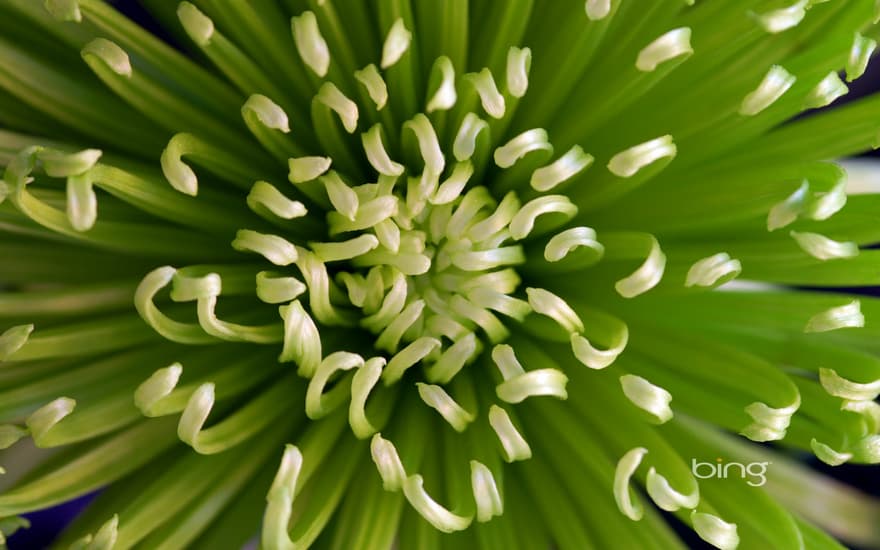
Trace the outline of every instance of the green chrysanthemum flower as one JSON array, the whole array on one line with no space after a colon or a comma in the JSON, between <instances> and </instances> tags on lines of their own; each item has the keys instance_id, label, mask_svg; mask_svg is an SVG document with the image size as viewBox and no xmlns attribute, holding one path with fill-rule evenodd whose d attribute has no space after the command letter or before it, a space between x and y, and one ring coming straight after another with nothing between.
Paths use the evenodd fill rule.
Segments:
<instances>
[{"instance_id":1,"label":"green chrysanthemum flower","mask_svg":"<svg viewBox=\"0 0 880 550\"><path fill-rule=\"evenodd\" d=\"M858 544L879 544L880 503L799 465L792 451L810 451L827 464L880 462L880 333L864 320L880 319L880 300L794 288L877 284L880 251L859 248L880 241L880 195L846 193L846 172L829 160L871 148L880 128L880 97L788 122L803 111L831 104L863 70L873 49L874 0L687 1L553 0L207 0L142 2L189 53L182 54L98 0L2 0L0 9L0 157L6 171L0 189L0 445L8 472L0 481L0 540L25 522L18 516L107 487L56 544L79 549L238 548L258 533L263 548L683 549L658 509L670 512L718 549L841 549L826 531ZM29 451L25 437L55 453Z\"/></svg>"}]
</instances>

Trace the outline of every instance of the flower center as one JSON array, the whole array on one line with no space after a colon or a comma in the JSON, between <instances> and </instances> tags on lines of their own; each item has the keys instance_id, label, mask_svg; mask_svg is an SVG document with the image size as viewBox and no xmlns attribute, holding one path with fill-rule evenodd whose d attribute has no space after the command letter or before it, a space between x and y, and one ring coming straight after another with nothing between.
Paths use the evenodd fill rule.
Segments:
<instances>
[{"instance_id":1,"label":"flower center","mask_svg":"<svg viewBox=\"0 0 880 550\"><path fill-rule=\"evenodd\" d=\"M511 267L526 260L522 246L511 242L510 225L521 207L513 192L498 203L484 186L475 186L462 193L474 173L470 161L459 162L445 179L427 167L417 176L380 175L379 182L350 187L332 170L317 179L325 186L332 208L326 216L331 235L352 236L344 241L309 243L309 250L300 249L298 263L310 280L323 264L340 265L328 282L336 287L327 290L342 307L353 306L361 311L358 324L375 335L375 347L393 357L382 375L387 384L399 379L408 368L420 362L427 364L426 377L433 382L445 383L482 351L480 332L492 344L501 342L510 334L496 314L502 313L520 320L532 310L526 301L510 296L520 284L520 278ZM335 321L348 324L349 318L342 314Z\"/></svg>"}]
</instances>

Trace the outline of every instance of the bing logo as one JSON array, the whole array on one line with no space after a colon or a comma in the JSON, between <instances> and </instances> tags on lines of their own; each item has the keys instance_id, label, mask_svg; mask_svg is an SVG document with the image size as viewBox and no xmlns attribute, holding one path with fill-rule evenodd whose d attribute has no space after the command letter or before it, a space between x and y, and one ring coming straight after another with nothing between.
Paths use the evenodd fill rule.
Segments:
<instances>
[{"instance_id":1,"label":"bing logo","mask_svg":"<svg viewBox=\"0 0 880 550\"><path fill-rule=\"evenodd\" d=\"M714 463L710 462L699 462L695 459L692 459L692 472L694 476L700 479L707 479L711 478L726 479L734 476L745 480L748 485L755 487L763 486L766 482L766 477L767 467L772 462L753 462L744 464L739 462L725 462L719 456Z\"/></svg>"}]
</instances>

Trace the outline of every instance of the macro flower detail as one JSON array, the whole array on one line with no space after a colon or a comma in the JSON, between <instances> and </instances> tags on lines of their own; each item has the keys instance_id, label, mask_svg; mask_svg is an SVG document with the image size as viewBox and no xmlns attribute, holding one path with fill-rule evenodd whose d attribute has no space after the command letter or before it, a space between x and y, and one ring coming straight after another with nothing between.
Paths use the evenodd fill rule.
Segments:
<instances>
[{"instance_id":1,"label":"macro flower detail","mask_svg":"<svg viewBox=\"0 0 880 550\"><path fill-rule=\"evenodd\" d=\"M880 316L877 299L809 288L877 285L877 188L854 194L845 169L831 161L876 147L880 98L870 97L833 110L799 115L834 103L865 70L875 46L877 8L872 0L635 3L618 0L531 2L293 0L142 2L161 39L101 0L6 0L0 7L0 251L0 462L0 542L28 523L23 515L101 490L93 503L60 535L59 548L239 548L253 540L264 548L685 548L660 510L716 548L841 548L835 538L877 545L879 501L801 465L794 452L810 452L827 465L880 463L880 365L871 321ZM694 464L707 461L714 471L740 464L743 477L699 475ZM759 487L747 478L752 463L773 464Z\"/></svg>"}]
</instances>

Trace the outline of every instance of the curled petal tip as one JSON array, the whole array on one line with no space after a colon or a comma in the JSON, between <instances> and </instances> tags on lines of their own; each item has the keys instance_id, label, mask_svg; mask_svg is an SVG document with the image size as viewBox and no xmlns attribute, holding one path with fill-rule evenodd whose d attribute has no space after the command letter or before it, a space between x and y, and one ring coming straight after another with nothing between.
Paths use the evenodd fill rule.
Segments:
<instances>
[{"instance_id":1,"label":"curled petal tip","mask_svg":"<svg viewBox=\"0 0 880 550\"><path fill-rule=\"evenodd\" d=\"M298 448L289 444L285 448L278 470L267 495L267 506L265 511L261 536L262 548L277 550L294 550L298 546L290 539L289 526L298 479L303 465L303 456Z\"/></svg>"},{"instance_id":2,"label":"curled petal tip","mask_svg":"<svg viewBox=\"0 0 880 550\"><path fill-rule=\"evenodd\" d=\"M355 72L354 75L367 92L370 98L373 102L377 110L381 111L386 105L388 98L388 93L387 86L384 80L375 65L371 64L364 68Z\"/></svg>"},{"instance_id":3,"label":"curled petal tip","mask_svg":"<svg viewBox=\"0 0 880 550\"><path fill-rule=\"evenodd\" d=\"M20 325L12 327L4 331L0 336L0 362L1 362L13 357L15 353L25 345L34 329L34 324L29 324L25 325Z\"/></svg>"},{"instance_id":4,"label":"curled petal tip","mask_svg":"<svg viewBox=\"0 0 880 550\"><path fill-rule=\"evenodd\" d=\"M809 0L796 0L794 3L786 7L754 15L758 23L766 32L774 34L782 32L791 28L799 24L804 18L810 3Z\"/></svg>"},{"instance_id":5,"label":"curled petal tip","mask_svg":"<svg viewBox=\"0 0 880 550\"><path fill-rule=\"evenodd\" d=\"M644 168L662 159L672 160L677 155L677 148L671 135L666 135L632 147L617 154L611 158L607 166L610 172L619 177L626 178L634 176Z\"/></svg>"},{"instance_id":6,"label":"curled petal tip","mask_svg":"<svg viewBox=\"0 0 880 550\"><path fill-rule=\"evenodd\" d=\"M489 421L491 426L495 432L501 445L504 459L510 463L531 458L532 454L531 448L513 424L507 412L497 405L491 405L489 412Z\"/></svg>"},{"instance_id":7,"label":"curled petal tip","mask_svg":"<svg viewBox=\"0 0 880 550\"><path fill-rule=\"evenodd\" d=\"M455 431L460 432L465 431L470 423L474 421L474 415L470 413L455 401L442 387L432 384L428 384L416 383L419 393L419 397L430 407L438 412Z\"/></svg>"},{"instance_id":8,"label":"curled petal tip","mask_svg":"<svg viewBox=\"0 0 880 550\"><path fill-rule=\"evenodd\" d=\"M455 86L455 70L451 60L446 56L441 56L435 61L432 79L437 82L426 106L426 112L443 111L451 109L455 104L457 100L457 92Z\"/></svg>"},{"instance_id":9,"label":"curled petal tip","mask_svg":"<svg viewBox=\"0 0 880 550\"><path fill-rule=\"evenodd\" d=\"M274 304L288 303L305 293L307 289L306 285L299 280L293 277L282 276L268 271L262 271L257 273L256 278L256 292L259 299L265 303Z\"/></svg>"},{"instance_id":10,"label":"curled petal tip","mask_svg":"<svg viewBox=\"0 0 880 550\"><path fill-rule=\"evenodd\" d=\"M292 493L295 491L298 477L303 465L303 455L297 447L291 444L287 444L269 493L269 498L280 491Z\"/></svg>"},{"instance_id":11,"label":"curled petal tip","mask_svg":"<svg viewBox=\"0 0 880 550\"><path fill-rule=\"evenodd\" d=\"M628 451L625 455L618 460L615 471L613 486L614 498L620 512L633 521L639 521L643 515L643 509L630 488L630 481L641 463L643 457L649 452L641 446Z\"/></svg>"},{"instance_id":12,"label":"curled petal tip","mask_svg":"<svg viewBox=\"0 0 880 550\"><path fill-rule=\"evenodd\" d=\"M76 405L76 401L66 397L60 397L45 405L34 412L26 419L25 423L38 447L44 436L59 422L73 412Z\"/></svg>"},{"instance_id":13,"label":"curled petal tip","mask_svg":"<svg viewBox=\"0 0 880 550\"><path fill-rule=\"evenodd\" d=\"M588 251L591 258L588 263L594 263L600 260L604 253L604 246L596 240L597 236L596 232L592 228L586 227L575 227L563 231L553 236L547 243L544 250L544 257L547 262L558 262L566 258L569 254L578 249Z\"/></svg>"},{"instance_id":14,"label":"curled petal tip","mask_svg":"<svg viewBox=\"0 0 880 550\"><path fill-rule=\"evenodd\" d=\"M805 181L798 188L798 189L785 199L772 207L768 214L767 221L767 228L770 232L793 223L804 210L807 202L809 190L809 183Z\"/></svg>"},{"instance_id":15,"label":"curled petal tip","mask_svg":"<svg viewBox=\"0 0 880 550\"><path fill-rule=\"evenodd\" d=\"M754 402L745 407L745 412L755 421L740 432L753 441L763 442L783 439L792 417L800 406L800 398L798 395L796 401L787 407L773 408L761 402Z\"/></svg>"},{"instance_id":16,"label":"curled petal tip","mask_svg":"<svg viewBox=\"0 0 880 550\"><path fill-rule=\"evenodd\" d=\"M336 387L325 393L325 388L335 373L360 368L365 364L364 358L357 354L343 351L337 351L324 358L318 366L308 385L305 404L306 414L311 419L316 420L324 417L343 403L340 397L345 397L341 392L345 386Z\"/></svg>"},{"instance_id":17,"label":"curled petal tip","mask_svg":"<svg viewBox=\"0 0 880 550\"><path fill-rule=\"evenodd\" d=\"M354 132L357 128L359 117L359 112L357 104L342 93L334 83L330 82L326 82L321 86L315 99L337 114L345 130L350 134Z\"/></svg>"},{"instance_id":18,"label":"curled petal tip","mask_svg":"<svg viewBox=\"0 0 880 550\"><path fill-rule=\"evenodd\" d=\"M357 193L346 183L342 179L336 171L332 170L324 175L319 177L319 181L324 185L331 204L338 213L350 221L354 221L360 205L360 203Z\"/></svg>"},{"instance_id":19,"label":"curled petal tip","mask_svg":"<svg viewBox=\"0 0 880 550\"><path fill-rule=\"evenodd\" d=\"M365 439L376 433L377 429L368 419L366 411L366 403L370 393L378 382L381 376L383 367L386 362L384 358L378 357L367 360L362 367L357 370L352 380L351 397L349 408L349 423L355 436L359 439Z\"/></svg>"},{"instance_id":20,"label":"curled petal tip","mask_svg":"<svg viewBox=\"0 0 880 550\"><path fill-rule=\"evenodd\" d=\"M485 522L490 521L493 517L502 515L503 511L503 502L501 497L494 477L490 469L483 464L474 460L470 460L471 472L471 483L476 505L476 518L478 522Z\"/></svg>"},{"instance_id":21,"label":"curled petal tip","mask_svg":"<svg viewBox=\"0 0 880 550\"><path fill-rule=\"evenodd\" d=\"M177 11L177 15L184 29L190 38L199 46L205 46L209 44L215 30L213 21L202 12L192 3L184 1L179 4Z\"/></svg>"},{"instance_id":22,"label":"curled petal tip","mask_svg":"<svg viewBox=\"0 0 880 550\"><path fill-rule=\"evenodd\" d=\"M753 116L765 110L776 101L787 91L792 87L797 78L779 65L775 65L770 69L756 89L745 97L742 102L739 111L740 114L746 116Z\"/></svg>"},{"instance_id":23,"label":"curled petal tip","mask_svg":"<svg viewBox=\"0 0 880 550\"><path fill-rule=\"evenodd\" d=\"M372 459L375 464L383 482L383 487L388 491L397 491L403 489L403 484L406 479L406 473L396 449L392 442L383 438L378 432L372 438L370 447Z\"/></svg>"},{"instance_id":24,"label":"curled petal tip","mask_svg":"<svg viewBox=\"0 0 880 550\"><path fill-rule=\"evenodd\" d=\"M834 369L824 368L820 368L819 373L820 383L828 394L845 399L855 401L871 401L877 398L880 393L880 380L875 380L868 383L860 383L849 380L841 376Z\"/></svg>"},{"instance_id":25,"label":"curled petal tip","mask_svg":"<svg viewBox=\"0 0 880 550\"><path fill-rule=\"evenodd\" d=\"M79 539L70 546L70 550L111 550L115 547L118 535L119 520L118 515L114 515L111 519L105 522L94 535L89 534Z\"/></svg>"},{"instance_id":26,"label":"curled petal tip","mask_svg":"<svg viewBox=\"0 0 880 550\"><path fill-rule=\"evenodd\" d=\"M621 386L625 395L632 403L652 416L657 424L662 424L673 418L673 412L669 405L673 396L666 390L638 376L628 374L620 377Z\"/></svg>"},{"instance_id":27,"label":"curled petal tip","mask_svg":"<svg viewBox=\"0 0 880 550\"><path fill-rule=\"evenodd\" d=\"M842 259L855 257L859 255L859 249L857 244L853 242L846 242L836 241L817 233L791 231L790 234L802 250L817 259L824 261L838 259Z\"/></svg>"},{"instance_id":28,"label":"curled petal tip","mask_svg":"<svg viewBox=\"0 0 880 550\"><path fill-rule=\"evenodd\" d=\"M303 203L289 199L274 186L264 181L259 181L255 183L247 197L246 201L250 209L265 217L267 212L273 217L289 220L307 215L307 210Z\"/></svg>"},{"instance_id":29,"label":"curled petal tip","mask_svg":"<svg viewBox=\"0 0 880 550\"><path fill-rule=\"evenodd\" d=\"M184 442L198 450L198 436L208 417L214 405L215 399L215 385L212 383L206 383L199 386L196 390L190 397L178 423L178 437Z\"/></svg>"},{"instance_id":30,"label":"curled petal tip","mask_svg":"<svg viewBox=\"0 0 880 550\"><path fill-rule=\"evenodd\" d=\"M399 61L409 48L412 38L412 34L406 27L403 19L398 18L391 27L389 31L383 46L382 57L380 65L382 69L387 69Z\"/></svg>"},{"instance_id":31,"label":"curled petal tip","mask_svg":"<svg viewBox=\"0 0 880 550\"><path fill-rule=\"evenodd\" d=\"M191 196L196 196L198 191L198 179L194 171L187 164L182 161L182 156L189 153L194 138L188 134L176 134L169 142L160 157L160 164L165 177L174 189Z\"/></svg>"},{"instance_id":32,"label":"curled petal tip","mask_svg":"<svg viewBox=\"0 0 880 550\"><path fill-rule=\"evenodd\" d=\"M429 119L423 113L419 113L410 120L404 123L404 128L410 130L414 135L417 141L419 151L425 166L425 170L431 174L438 175L442 173L445 167L445 156L441 147L435 130Z\"/></svg>"},{"instance_id":33,"label":"curled petal tip","mask_svg":"<svg viewBox=\"0 0 880 550\"><path fill-rule=\"evenodd\" d=\"M552 163L534 171L530 179L530 184L533 189L543 192L549 191L572 178L589 167L594 162L594 157L584 152L580 146L575 145L561 157Z\"/></svg>"},{"instance_id":34,"label":"curled petal tip","mask_svg":"<svg viewBox=\"0 0 880 550\"><path fill-rule=\"evenodd\" d=\"M466 76L476 90L480 98L483 110L493 118L497 119L501 119L504 115L506 111L506 105L504 97L498 90L496 83L492 74L488 68L485 68L478 73L471 73Z\"/></svg>"},{"instance_id":35,"label":"curled petal tip","mask_svg":"<svg viewBox=\"0 0 880 550\"><path fill-rule=\"evenodd\" d=\"M807 109L821 108L829 105L839 98L847 94L849 89L840 78L837 72L832 71L810 91L804 103L804 107Z\"/></svg>"},{"instance_id":36,"label":"curled petal tip","mask_svg":"<svg viewBox=\"0 0 880 550\"><path fill-rule=\"evenodd\" d=\"M135 291L134 305L143 320L158 333L167 339L178 343L199 344L216 342L215 338L207 334L198 324L182 323L169 318L158 309L153 301L157 293L171 283L177 273L176 269L170 266L164 266L156 269L147 274L142 280Z\"/></svg>"},{"instance_id":37,"label":"curled petal tip","mask_svg":"<svg viewBox=\"0 0 880 550\"><path fill-rule=\"evenodd\" d=\"M85 232L93 227L97 219L97 199L91 180L87 174L79 176L70 176L67 181L67 198L66 213L71 225L76 231Z\"/></svg>"},{"instance_id":38,"label":"curled petal tip","mask_svg":"<svg viewBox=\"0 0 880 550\"><path fill-rule=\"evenodd\" d=\"M321 34L315 14L310 11L305 11L300 16L291 18L291 27L296 47L304 63L319 77L325 77L329 69L331 59L328 45Z\"/></svg>"},{"instance_id":39,"label":"curled petal tip","mask_svg":"<svg viewBox=\"0 0 880 550\"><path fill-rule=\"evenodd\" d=\"M471 159L476 150L478 137L482 134L485 135L489 128L488 123L473 113L468 113L464 118L454 140L453 149L453 155L457 161L462 162Z\"/></svg>"},{"instance_id":40,"label":"curled petal tip","mask_svg":"<svg viewBox=\"0 0 880 550\"><path fill-rule=\"evenodd\" d=\"M693 51L691 44L691 28L683 27L665 33L643 48L639 53L636 62L636 68L643 72L652 72L660 65L677 58L691 55Z\"/></svg>"},{"instance_id":41,"label":"curled petal tip","mask_svg":"<svg viewBox=\"0 0 880 550\"><path fill-rule=\"evenodd\" d=\"M277 235L263 234L252 230L242 229L237 232L236 237L232 242L232 247L237 250L241 251L258 253L274 264L280 266L287 266L297 261L298 257L298 252L295 246L285 239Z\"/></svg>"},{"instance_id":42,"label":"curled petal tip","mask_svg":"<svg viewBox=\"0 0 880 550\"><path fill-rule=\"evenodd\" d=\"M112 550L115 546L118 537L119 519L118 515L114 515L111 519L104 523L91 540L87 550Z\"/></svg>"},{"instance_id":43,"label":"curled petal tip","mask_svg":"<svg viewBox=\"0 0 880 550\"><path fill-rule=\"evenodd\" d=\"M845 328L860 328L865 326L865 318L861 311L860 300L855 300L845 305L831 308L825 311L818 313L810 318L804 329L805 333L824 332Z\"/></svg>"},{"instance_id":44,"label":"curled petal tip","mask_svg":"<svg viewBox=\"0 0 880 550\"><path fill-rule=\"evenodd\" d=\"M540 235L564 225L577 215L578 207L566 195L544 195L531 200L520 208L510 221L509 228L511 237L516 240L521 240L531 235Z\"/></svg>"},{"instance_id":45,"label":"curled petal tip","mask_svg":"<svg viewBox=\"0 0 880 550\"><path fill-rule=\"evenodd\" d=\"M533 151L541 150L552 152L553 148L550 144L546 130L537 127L536 129L528 130L513 138L505 144L497 148L494 153L494 160L497 165L502 168L509 168L529 153Z\"/></svg>"},{"instance_id":46,"label":"curled petal tip","mask_svg":"<svg viewBox=\"0 0 880 550\"><path fill-rule=\"evenodd\" d=\"M655 237L650 236L650 250L647 257L641 266L637 270L627 277L616 282L615 289L619 294L625 298L632 298L641 294L655 287L661 280L665 271L666 261L666 257Z\"/></svg>"},{"instance_id":47,"label":"curled petal tip","mask_svg":"<svg viewBox=\"0 0 880 550\"><path fill-rule=\"evenodd\" d=\"M599 370L610 366L625 349L628 343L629 333L627 325L620 322L614 329L607 343L608 347L604 349L597 348L585 337L578 333L571 334L570 341L572 352L579 361L590 368Z\"/></svg>"},{"instance_id":48,"label":"curled petal tip","mask_svg":"<svg viewBox=\"0 0 880 550\"><path fill-rule=\"evenodd\" d=\"M82 21L82 15L79 4L79 0L45 0L44 5L47 11L55 18L60 21L70 21L78 23Z\"/></svg>"},{"instance_id":49,"label":"curled petal tip","mask_svg":"<svg viewBox=\"0 0 880 550\"><path fill-rule=\"evenodd\" d=\"M511 47L508 52L506 74L507 84L507 88L511 96L516 98L520 98L524 96L528 88L528 77L531 65L532 51L528 48L521 48Z\"/></svg>"},{"instance_id":50,"label":"curled petal tip","mask_svg":"<svg viewBox=\"0 0 880 550\"><path fill-rule=\"evenodd\" d=\"M880 463L880 435L873 434L862 438L855 443L852 447L853 461L864 464L876 464Z\"/></svg>"},{"instance_id":51,"label":"curled petal tip","mask_svg":"<svg viewBox=\"0 0 880 550\"><path fill-rule=\"evenodd\" d=\"M465 187L469 182L474 170L473 164L469 161L465 161L456 163L453 173L439 185L433 196L429 198L429 202L434 205L449 204L456 200L461 194Z\"/></svg>"},{"instance_id":52,"label":"curled petal tip","mask_svg":"<svg viewBox=\"0 0 880 550\"><path fill-rule=\"evenodd\" d=\"M692 512L690 517L695 531L702 539L711 544L720 550L735 550L739 545L740 540L737 531L737 525L733 523L729 523L716 516L711 514L698 512L696 510Z\"/></svg>"},{"instance_id":53,"label":"curled petal tip","mask_svg":"<svg viewBox=\"0 0 880 550\"><path fill-rule=\"evenodd\" d=\"M172 392L177 385L182 372L182 365L179 363L175 363L167 367L158 370L145 381L139 385L134 394L134 401L135 405L141 412L147 416L154 416L154 405Z\"/></svg>"},{"instance_id":54,"label":"curled petal tip","mask_svg":"<svg viewBox=\"0 0 880 550\"><path fill-rule=\"evenodd\" d=\"M828 465L837 466L845 463L853 457L852 453L837 451L825 444L818 441L817 439L813 438L810 444L813 451L817 458Z\"/></svg>"},{"instance_id":55,"label":"curled petal tip","mask_svg":"<svg viewBox=\"0 0 880 550\"><path fill-rule=\"evenodd\" d=\"M17 442L28 435L28 430L16 425L8 424L0 424L0 450L9 448L10 447Z\"/></svg>"},{"instance_id":56,"label":"curled petal tip","mask_svg":"<svg viewBox=\"0 0 880 550\"><path fill-rule=\"evenodd\" d=\"M544 289L538 288L526 288L529 304L535 312L548 317L556 322L565 330L570 333L579 333L583 332L584 328L583 322L574 310L560 297Z\"/></svg>"},{"instance_id":57,"label":"curled petal tip","mask_svg":"<svg viewBox=\"0 0 880 550\"><path fill-rule=\"evenodd\" d=\"M241 109L247 121L248 114L253 114L259 122L265 127L286 133L290 133L289 121L288 116L282 108L268 97L260 94L254 94L249 97Z\"/></svg>"},{"instance_id":58,"label":"curled petal tip","mask_svg":"<svg viewBox=\"0 0 880 550\"><path fill-rule=\"evenodd\" d=\"M132 77L133 71L128 54L117 44L109 40L102 38L96 38L84 46L81 52L82 57L91 64L91 60L97 60L103 63L105 66L118 75L128 78Z\"/></svg>"},{"instance_id":59,"label":"curled petal tip","mask_svg":"<svg viewBox=\"0 0 880 550\"><path fill-rule=\"evenodd\" d=\"M569 378L561 371L551 368L546 368L525 372L500 384L496 388L496 395L503 401L514 404L519 403L530 397L549 396L564 400L568 398L566 387Z\"/></svg>"},{"instance_id":60,"label":"curled petal tip","mask_svg":"<svg viewBox=\"0 0 880 550\"><path fill-rule=\"evenodd\" d=\"M688 287L698 286L703 287L710 287L719 286L737 277L742 272L742 266L740 261L736 259L732 259L727 253L722 252L702 259L694 263L686 275L685 286Z\"/></svg>"},{"instance_id":61,"label":"curled petal tip","mask_svg":"<svg viewBox=\"0 0 880 550\"><path fill-rule=\"evenodd\" d=\"M846 78L847 82L852 82L861 76L865 71L873 53L877 46L877 41L866 37L856 32L855 38L846 64Z\"/></svg>"},{"instance_id":62,"label":"curled petal tip","mask_svg":"<svg viewBox=\"0 0 880 550\"><path fill-rule=\"evenodd\" d=\"M699 493L696 483L691 493L682 493L673 488L665 477L657 473L655 468L651 467L648 472L646 482L646 489L649 495L657 506L665 511L672 512L682 508L692 509L696 507L699 502Z\"/></svg>"},{"instance_id":63,"label":"curled petal tip","mask_svg":"<svg viewBox=\"0 0 880 550\"><path fill-rule=\"evenodd\" d=\"M407 369L415 365L435 350L440 348L442 344L440 340L435 337L424 336L417 339L395 354L389 361L382 374L383 381L387 386L400 380Z\"/></svg>"},{"instance_id":64,"label":"curled petal tip","mask_svg":"<svg viewBox=\"0 0 880 550\"><path fill-rule=\"evenodd\" d=\"M322 347L319 332L313 320L305 310L299 300L295 300L289 304L278 308L284 323L284 335L282 351L279 357L279 362L286 362L293 361L297 363L301 375L311 378L321 362Z\"/></svg>"},{"instance_id":65,"label":"curled petal tip","mask_svg":"<svg viewBox=\"0 0 880 550\"><path fill-rule=\"evenodd\" d=\"M400 164L391 160L386 150L382 137L382 125L378 122L367 132L361 135L363 147L367 157L368 161L374 169L382 175L393 176L401 176L404 172L404 167Z\"/></svg>"},{"instance_id":66,"label":"curled petal tip","mask_svg":"<svg viewBox=\"0 0 880 550\"><path fill-rule=\"evenodd\" d=\"M611 0L585 0L585 11L588 19L595 21L603 19L609 15L611 10Z\"/></svg>"},{"instance_id":67,"label":"curled petal tip","mask_svg":"<svg viewBox=\"0 0 880 550\"><path fill-rule=\"evenodd\" d=\"M86 149L74 153L70 153L52 149L42 149L36 153L37 159L41 161L46 174L51 177L67 177L81 175L93 168L102 156L104 151L97 149Z\"/></svg>"},{"instance_id":68,"label":"curled petal tip","mask_svg":"<svg viewBox=\"0 0 880 550\"><path fill-rule=\"evenodd\" d=\"M403 485L403 491L408 501L422 516L426 520L439 530L445 533L450 533L466 529L471 523L473 518L458 515L450 511L435 501L424 488L424 481L421 475L412 475L406 479Z\"/></svg>"},{"instance_id":69,"label":"curled petal tip","mask_svg":"<svg viewBox=\"0 0 880 550\"><path fill-rule=\"evenodd\" d=\"M305 183L314 180L328 171L332 163L331 159L327 157L311 156L307 157L290 158L288 162L289 172L289 179L293 184Z\"/></svg>"}]
</instances>

